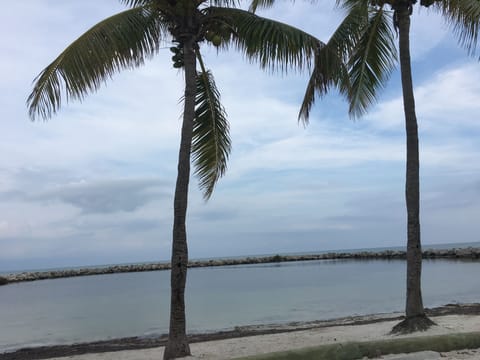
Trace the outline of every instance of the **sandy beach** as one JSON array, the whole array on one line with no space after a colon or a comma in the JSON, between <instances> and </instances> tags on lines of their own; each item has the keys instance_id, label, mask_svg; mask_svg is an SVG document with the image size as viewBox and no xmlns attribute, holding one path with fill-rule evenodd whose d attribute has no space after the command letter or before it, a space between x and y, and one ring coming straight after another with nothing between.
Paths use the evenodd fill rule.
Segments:
<instances>
[{"instance_id":1,"label":"sandy beach","mask_svg":"<svg viewBox=\"0 0 480 360\"><path fill-rule=\"evenodd\" d=\"M323 327L283 333L252 336L195 343L191 344L192 357L184 358L189 360L200 359L223 360L247 356L288 350L320 345L353 341L366 341L412 337L412 335L390 335L389 331L397 322L392 320L360 325L347 325ZM446 315L431 318L438 324L426 332L413 334L416 336L439 335L480 331L480 315ZM145 360L162 358L163 352L163 346L149 349L86 354L80 355L54 358L58 360ZM410 359L426 360L431 359L480 359L480 349L474 350L463 350L446 353L439 353L431 351L405 355L400 354L380 356L376 358L393 360Z\"/></svg>"}]
</instances>

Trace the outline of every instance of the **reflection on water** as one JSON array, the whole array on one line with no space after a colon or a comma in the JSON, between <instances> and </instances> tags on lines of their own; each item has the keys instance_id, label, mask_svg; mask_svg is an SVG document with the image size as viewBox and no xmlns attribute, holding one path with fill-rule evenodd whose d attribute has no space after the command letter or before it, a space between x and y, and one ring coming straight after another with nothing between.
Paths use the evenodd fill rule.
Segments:
<instances>
[{"instance_id":1,"label":"reflection on water","mask_svg":"<svg viewBox=\"0 0 480 360\"><path fill-rule=\"evenodd\" d=\"M405 262L401 260L323 260L319 261L278 263L190 269L188 275L187 294L187 318L189 331L202 331L223 329L241 325L325 319L343 316L385 312L400 311L404 308L405 288ZM30 344L67 343L140 335L166 333L168 328L169 294L169 271L117 274L40 281L28 283L21 283L0 287L0 351ZM425 260L423 268L423 292L425 306L432 307L454 302L480 302L480 262L465 260Z\"/></svg>"}]
</instances>

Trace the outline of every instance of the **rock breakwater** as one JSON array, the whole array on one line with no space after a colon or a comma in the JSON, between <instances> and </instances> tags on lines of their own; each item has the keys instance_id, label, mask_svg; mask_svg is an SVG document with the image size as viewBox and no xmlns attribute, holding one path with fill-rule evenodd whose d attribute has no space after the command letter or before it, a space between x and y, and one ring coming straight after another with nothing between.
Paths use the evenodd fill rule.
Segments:
<instances>
[{"instance_id":1,"label":"rock breakwater","mask_svg":"<svg viewBox=\"0 0 480 360\"><path fill-rule=\"evenodd\" d=\"M406 258L406 251L400 251L386 250L375 252L368 251L354 252L336 252L317 254L293 255L281 255L258 257L250 257L230 259L223 259L195 261L189 261L189 268L202 267L225 266L300 261L326 260L401 260ZM18 282L71 277L131 272L159 271L170 269L170 263L150 263L146 264L117 265L104 267L86 268L19 273L11 274L0 277L0 285ZM476 260L480 261L480 248L468 247L470 248L438 249L428 249L423 251L423 259L455 259Z\"/></svg>"}]
</instances>

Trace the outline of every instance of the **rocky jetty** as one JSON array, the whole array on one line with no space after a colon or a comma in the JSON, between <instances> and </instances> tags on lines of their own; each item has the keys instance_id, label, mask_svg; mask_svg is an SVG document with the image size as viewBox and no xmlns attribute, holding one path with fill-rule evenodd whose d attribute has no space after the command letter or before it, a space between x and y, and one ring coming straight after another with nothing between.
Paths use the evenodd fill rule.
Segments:
<instances>
[{"instance_id":1,"label":"rocky jetty","mask_svg":"<svg viewBox=\"0 0 480 360\"><path fill-rule=\"evenodd\" d=\"M327 260L403 260L406 258L406 251L398 251L387 250L376 252L365 251L357 252L345 252L297 255L280 255L260 257L250 257L234 259L225 259L194 261L190 261L188 266L191 268L200 267L226 266L239 265L272 263L298 261ZM80 276L97 275L130 272L138 272L168 270L170 269L170 263L151 263L147 264L117 265L107 267L89 268L35 272L26 272L7 275L0 278L0 286L9 283ZM430 249L423 251L423 259L451 259L480 260L480 248L470 248L438 249Z\"/></svg>"}]
</instances>

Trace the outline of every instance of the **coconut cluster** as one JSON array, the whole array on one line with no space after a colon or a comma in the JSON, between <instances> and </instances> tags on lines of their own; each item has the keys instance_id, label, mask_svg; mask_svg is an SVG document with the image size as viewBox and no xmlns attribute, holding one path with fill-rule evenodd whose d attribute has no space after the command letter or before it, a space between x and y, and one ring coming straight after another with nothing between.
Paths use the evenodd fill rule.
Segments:
<instances>
[{"instance_id":1,"label":"coconut cluster","mask_svg":"<svg viewBox=\"0 0 480 360\"><path fill-rule=\"evenodd\" d=\"M223 43L221 42L225 42L229 41L232 33L232 31L228 26L224 25L220 25L212 29L210 29L205 32L205 40L211 43L216 47L220 46Z\"/></svg>"},{"instance_id":2,"label":"coconut cluster","mask_svg":"<svg viewBox=\"0 0 480 360\"><path fill-rule=\"evenodd\" d=\"M173 66L175 68L182 68L184 65L183 46L179 45L175 47L171 47L170 50L174 55L172 56Z\"/></svg>"}]
</instances>

